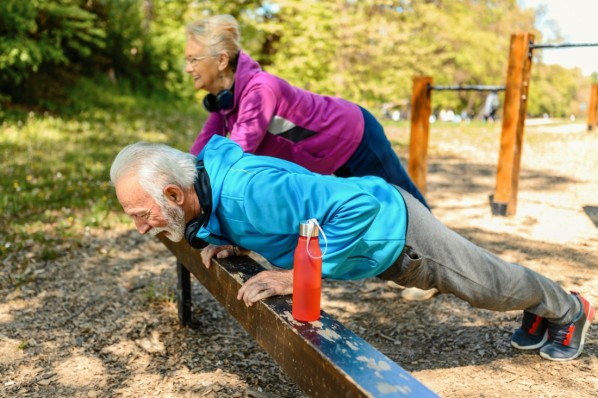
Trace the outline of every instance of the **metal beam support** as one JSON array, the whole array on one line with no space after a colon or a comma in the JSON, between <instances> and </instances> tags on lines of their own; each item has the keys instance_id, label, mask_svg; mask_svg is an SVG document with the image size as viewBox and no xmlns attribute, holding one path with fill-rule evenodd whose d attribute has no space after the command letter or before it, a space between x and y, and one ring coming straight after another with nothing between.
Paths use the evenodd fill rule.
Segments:
<instances>
[{"instance_id":1,"label":"metal beam support","mask_svg":"<svg viewBox=\"0 0 598 398\"><path fill-rule=\"evenodd\" d=\"M566 43L544 44L537 44L531 43L530 46L530 50L539 49L554 49L565 48L586 47L598 47L598 43Z\"/></svg>"},{"instance_id":2,"label":"metal beam support","mask_svg":"<svg viewBox=\"0 0 598 398\"><path fill-rule=\"evenodd\" d=\"M178 260L176 264L177 268L177 292L178 314L180 324L184 326L192 326L191 307L192 303L191 298L191 290L190 273Z\"/></svg>"},{"instance_id":3,"label":"metal beam support","mask_svg":"<svg viewBox=\"0 0 598 398\"><path fill-rule=\"evenodd\" d=\"M429 88L430 90L439 91L485 91L483 92L492 91L505 91L505 85L430 85Z\"/></svg>"},{"instance_id":4,"label":"metal beam support","mask_svg":"<svg viewBox=\"0 0 598 398\"><path fill-rule=\"evenodd\" d=\"M304 392L313 397L438 397L434 393L399 366L322 310L320 321L306 323L295 321L291 314L291 297L280 296L261 301L248 308L236 298L238 290L247 279L264 269L249 257L239 257L214 261L210 269L205 268L197 251L184 242L176 243L160 236L160 239L176 257L209 291L298 385Z\"/></svg>"}]
</instances>

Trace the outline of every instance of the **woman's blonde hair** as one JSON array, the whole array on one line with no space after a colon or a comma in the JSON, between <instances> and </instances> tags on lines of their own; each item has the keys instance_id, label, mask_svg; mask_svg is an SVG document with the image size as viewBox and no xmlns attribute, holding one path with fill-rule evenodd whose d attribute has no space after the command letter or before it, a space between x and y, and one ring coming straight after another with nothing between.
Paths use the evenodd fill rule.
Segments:
<instances>
[{"instance_id":1,"label":"woman's blonde hair","mask_svg":"<svg viewBox=\"0 0 598 398\"><path fill-rule=\"evenodd\" d=\"M195 40L196 42L205 46L212 55L226 53L230 60L236 60L238 54L241 49L240 44L240 36L238 23L234 17L230 15L217 15L192 22L186 27L187 38Z\"/></svg>"}]
</instances>

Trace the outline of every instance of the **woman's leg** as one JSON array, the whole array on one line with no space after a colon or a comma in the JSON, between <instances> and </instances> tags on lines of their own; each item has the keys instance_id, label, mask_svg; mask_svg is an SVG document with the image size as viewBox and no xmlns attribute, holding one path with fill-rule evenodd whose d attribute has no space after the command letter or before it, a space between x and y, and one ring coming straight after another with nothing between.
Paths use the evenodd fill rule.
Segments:
<instances>
[{"instance_id":1,"label":"woman's leg","mask_svg":"<svg viewBox=\"0 0 598 398\"><path fill-rule=\"evenodd\" d=\"M404 189L417 199L425 206L429 209L429 207L423 196L413 182L400 162L390 143L385 135L382 125L365 109L361 108L364 118L365 123L363 139L357 150L345 165L335 172L335 175L340 177L361 176L371 175L380 177L387 181Z\"/></svg>"}]
</instances>

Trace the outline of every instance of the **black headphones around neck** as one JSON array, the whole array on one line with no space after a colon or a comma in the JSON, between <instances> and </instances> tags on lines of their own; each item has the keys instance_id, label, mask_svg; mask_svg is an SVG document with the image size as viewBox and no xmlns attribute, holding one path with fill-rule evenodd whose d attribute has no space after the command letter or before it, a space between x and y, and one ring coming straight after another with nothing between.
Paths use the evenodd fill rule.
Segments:
<instances>
[{"instance_id":1,"label":"black headphones around neck","mask_svg":"<svg viewBox=\"0 0 598 398\"><path fill-rule=\"evenodd\" d=\"M233 108L234 104L234 82L231 88L222 90L215 95L210 93L205 96L203 100L203 105L205 109L209 112L217 112L221 110L228 110ZM240 56L240 50L234 54L231 60L231 68L233 72L236 72Z\"/></svg>"},{"instance_id":2,"label":"black headphones around neck","mask_svg":"<svg viewBox=\"0 0 598 398\"><path fill-rule=\"evenodd\" d=\"M221 110L225 110L232 109L234 105L234 95L233 91L234 87L230 90L226 89L222 90L216 95L210 93L205 96L203 100L203 105L206 110L210 112L216 112Z\"/></svg>"},{"instance_id":3,"label":"black headphones around neck","mask_svg":"<svg viewBox=\"0 0 598 398\"><path fill-rule=\"evenodd\" d=\"M212 210L212 196L208 173L205 169L203 161L198 161L196 165L198 172L194 182L194 188L200 204L201 209L201 213L197 218L193 219L186 224L184 235L189 245L196 249L201 249L207 246L209 244L196 236L201 227L206 225L208 223Z\"/></svg>"}]
</instances>

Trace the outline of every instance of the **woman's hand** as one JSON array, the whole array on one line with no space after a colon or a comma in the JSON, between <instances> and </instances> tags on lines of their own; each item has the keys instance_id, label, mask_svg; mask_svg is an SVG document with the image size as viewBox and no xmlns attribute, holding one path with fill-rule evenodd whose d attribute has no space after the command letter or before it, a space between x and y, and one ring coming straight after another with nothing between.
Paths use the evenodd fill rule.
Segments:
<instances>
[{"instance_id":1,"label":"woman's hand","mask_svg":"<svg viewBox=\"0 0 598 398\"><path fill-rule=\"evenodd\" d=\"M292 294L293 288L293 270L265 270L250 278L239 290L237 297L238 300L243 300L247 307L258 301L270 297L278 295L287 295Z\"/></svg>"},{"instance_id":2,"label":"woman's hand","mask_svg":"<svg viewBox=\"0 0 598 398\"><path fill-rule=\"evenodd\" d=\"M247 255L251 252L245 249L238 246L230 245L225 245L219 246L210 244L203 249L202 248L201 255L202 262L205 267L209 269L211 265L211 261L214 256L219 259L227 258L233 256L238 256Z\"/></svg>"}]
</instances>

